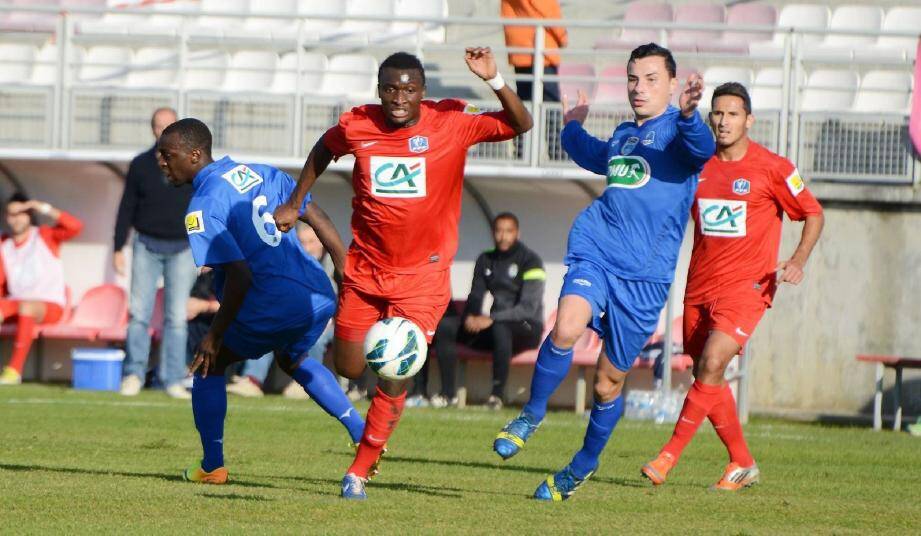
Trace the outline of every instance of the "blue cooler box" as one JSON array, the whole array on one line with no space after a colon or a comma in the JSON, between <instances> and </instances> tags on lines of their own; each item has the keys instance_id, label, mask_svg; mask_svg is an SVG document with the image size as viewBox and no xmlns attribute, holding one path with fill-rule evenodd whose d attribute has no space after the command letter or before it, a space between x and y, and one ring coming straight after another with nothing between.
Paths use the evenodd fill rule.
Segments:
<instances>
[{"instance_id":1,"label":"blue cooler box","mask_svg":"<svg viewBox=\"0 0 921 536\"><path fill-rule=\"evenodd\" d=\"M125 354L122 349L99 348L74 348L71 353L73 366L73 389L119 391L122 373L122 364Z\"/></svg>"}]
</instances>

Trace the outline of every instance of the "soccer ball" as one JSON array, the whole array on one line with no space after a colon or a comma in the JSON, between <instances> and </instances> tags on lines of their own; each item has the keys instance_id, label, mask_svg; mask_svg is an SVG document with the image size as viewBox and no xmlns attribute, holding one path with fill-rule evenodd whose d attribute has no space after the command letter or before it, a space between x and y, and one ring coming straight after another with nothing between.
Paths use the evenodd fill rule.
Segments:
<instances>
[{"instance_id":1,"label":"soccer ball","mask_svg":"<svg viewBox=\"0 0 921 536\"><path fill-rule=\"evenodd\" d=\"M421 368L425 362L427 354L427 345L423 333L417 325L408 319L397 317L391 317L379 321L372 326L366 336L364 343L364 353L368 366L381 378L395 381L407 379L415 375Z\"/></svg>"}]
</instances>

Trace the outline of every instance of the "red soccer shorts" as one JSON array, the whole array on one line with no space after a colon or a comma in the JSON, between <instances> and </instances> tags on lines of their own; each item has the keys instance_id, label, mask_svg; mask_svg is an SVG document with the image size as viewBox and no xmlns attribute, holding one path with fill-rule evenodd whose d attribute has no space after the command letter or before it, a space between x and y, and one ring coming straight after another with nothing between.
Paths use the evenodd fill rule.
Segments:
<instances>
[{"instance_id":1,"label":"red soccer shorts","mask_svg":"<svg viewBox=\"0 0 921 536\"><path fill-rule=\"evenodd\" d=\"M698 304L685 304L683 322L684 352L694 357L699 357L709 336L712 331L719 331L733 338L740 346L744 346L756 328L768 305L760 293L743 293L718 298L709 302Z\"/></svg>"},{"instance_id":2,"label":"red soccer shorts","mask_svg":"<svg viewBox=\"0 0 921 536\"><path fill-rule=\"evenodd\" d=\"M437 327L451 299L450 270L416 274L398 274L371 270L347 273L341 288L335 322L335 336L346 341L355 342L363 341L368 329L380 319L397 316L409 319L421 329L430 343Z\"/></svg>"}]
</instances>

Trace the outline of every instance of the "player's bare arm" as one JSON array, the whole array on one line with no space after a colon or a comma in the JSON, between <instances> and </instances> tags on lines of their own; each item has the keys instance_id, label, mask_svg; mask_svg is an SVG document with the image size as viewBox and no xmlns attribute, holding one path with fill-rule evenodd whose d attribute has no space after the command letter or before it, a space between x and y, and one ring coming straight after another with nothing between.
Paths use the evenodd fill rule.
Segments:
<instances>
[{"instance_id":1,"label":"player's bare arm","mask_svg":"<svg viewBox=\"0 0 921 536\"><path fill-rule=\"evenodd\" d=\"M589 103L587 95L581 90L578 90L577 101L575 105L571 109L568 95L564 93L561 98L561 102L563 113L564 125L571 121L576 121L581 125L586 120L589 110Z\"/></svg>"},{"instance_id":2,"label":"player's bare arm","mask_svg":"<svg viewBox=\"0 0 921 536\"><path fill-rule=\"evenodd\" d=\"M273 216L277 227L281 232L286 232L293 228L299 217L299 207L317 179L326 169L333 156L320 138L311 150L298 178L297 185L286 203L279 205L274 212Z\"/></svg>"},{"instance_id":3,"label":"player's bare arm","mask_svg":"<svg viewBox=\"0 0 921 536\"><path fill-rule=\"evenodd\" d=\"M679 106L683 117L690 117L696 111L703 94L704 84L703 78L698 73L692 73L687 80L679 98Z\"/></svg>"},{"instance_id":4,"label":"player's bare arm","mask_svg":"<svg viewBox=\"0 0 921 536\"><path fill-rule=\"evenodd\" d=\"M346 248L334 224L325 211L315 203L309 204L305 213L300 219L312 227L316 233L318 238L325 248L329 253L337 273L337 279L341 280L344 271L346 254Z\"/></svg>"},{"instance_id":5,"label":"player's bare arm","mask_svg":"<svg viewBox=\"0 0 921 536\"><path fill-rule=\"evenodd\" d=\"M530 130L534 126L532 117L517 94L504 82L500 89L493 89L509 118L509 123L518 135L522 134ZM465 51L465 60L469 70L483 80L487 82L496 78L498 74L496 63L490 47L468 47Z\"/></svg>"},{"instance_id":6,"label":"player's bare arm","mask_svg":"<svg viewBox=\"0 0 921 536\"><path fill-rule=\"evenodd\" d=\"M246 261L240 260L221 265L226 275L223 290L223 299L208 332L200 344L189 370L193 374L200 369L202 377L206 377L209 371L215 363L226 331L241 309L246 295L251 285L252 279L252 274Z\"/></svg>"},{"instance_id":7,"label":"player's bare arm","mask_svg":"<svg viewBox=\"0 0 921 536\"><path fill-rule=\"evenodd\" d=\"M804 267L821 234L824 224L824 214L806 216L799 245L789 260L783 261L778 264L777 271L781 273L778 278L778 283L790 283L794 285L800 284L805 279Z\"/></svg>"}]
</instances>

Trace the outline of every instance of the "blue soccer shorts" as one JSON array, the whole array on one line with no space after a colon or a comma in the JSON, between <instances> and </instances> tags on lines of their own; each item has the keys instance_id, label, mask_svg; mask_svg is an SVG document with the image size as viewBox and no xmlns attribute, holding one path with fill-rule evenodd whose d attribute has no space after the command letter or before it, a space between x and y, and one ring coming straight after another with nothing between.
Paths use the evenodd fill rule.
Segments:
<instances>
[{"instance_id":1,"label":"blue soccer shorts","mask_svg":"<svg viewBox=\"0 0 921 536\"><path fill-rule=\"evenodd\" d=\"M323 332L335 312L336 304L333 297L315 293L309 303L300 303L300 307L311 307L312 312L306 322L295 327L278 330L257 330L236 321L232 322L224 336L223 344L240 357L247 359L256 359L270 352L285 352L292 360L296 360L311 349Z\"/></svg>"},{"instance_id":2,"label":"blue soccer shorts","mask_svg":"<svg viewBox=\"0 0 921 536\"><path fill-rule=\"evenodd\" d=\"M592 309L592 321L587 325L602 337L608 359L619 370L627 373L658 324L660 313L668 297L669 284L653 282L623 279L587 261L579 261L570 265L564 279L561 296L576 295L588 301Z\"/></svg>"}]
</instances>

